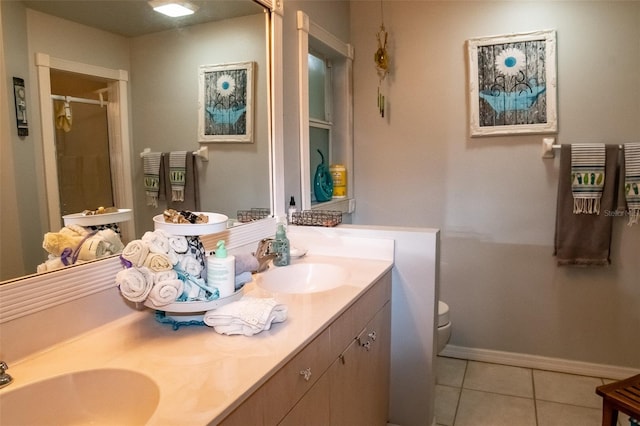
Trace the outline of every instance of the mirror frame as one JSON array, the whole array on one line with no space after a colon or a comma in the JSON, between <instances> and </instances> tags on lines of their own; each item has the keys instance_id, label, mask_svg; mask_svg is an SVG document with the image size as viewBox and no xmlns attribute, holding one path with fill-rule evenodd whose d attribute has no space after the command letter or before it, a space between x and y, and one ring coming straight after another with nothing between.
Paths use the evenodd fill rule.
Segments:
<instances>
[{"instance_id":1,"label":"mirror frame","mask_svg":"<svg viewBox=\"0 0 640 426\"><path fill-rule=\"evenodd\" d=\"M265 14L268 24L266 30L268 39L269 81L269 99L271 104L269 109L270 157L269 167L272 217L203 237L203 244L207 246L221 239L226 240L229 250L246 246L253 250L253 245L262 238L274 235L277 220L286 216L284 203L277 200L284 200L284 156L283 133L284 129L283 108L283 0L254 0L270 11ZM114 276L122 268L118 256L94 261L68 268L41 274L36 274L13 280L0 285L0 324L100 292L114 288ZM4 74L4 61L2 64L2 74Z\"/></svg>"}]
</instances>

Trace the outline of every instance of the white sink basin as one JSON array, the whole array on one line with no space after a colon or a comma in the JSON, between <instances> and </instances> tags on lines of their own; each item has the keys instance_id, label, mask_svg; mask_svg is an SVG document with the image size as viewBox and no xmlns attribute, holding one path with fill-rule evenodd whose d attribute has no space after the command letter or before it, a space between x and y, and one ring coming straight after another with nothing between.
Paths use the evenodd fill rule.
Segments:
<instances>
[{"instance_id":1,"label":"white sink basin","mask_svg":"<svg viewBox=\"0 0 640 426\"><path fill-rule=\"evenodd\" d=\"M145 375L133 371L118 369L99 369L70 373L41 381L0 394L0 424L5 425L136 425L145 424L155 411L159 400L159 389L155 382ZM20 382L14 376L14 382L11 386L15 386Z\"/></svg>"},{"instance_id":2,"label":"white sink basin","mask_svg":"<svg viewBox=\"0 0 640 426\"><path fill-rule=\"evenodd\" d=\"M257 275L257 285L271 292L298 294L301 293L314 293L329 290L344 285L348 276L348 272L344 267L326 263L302 263L281 267L273 267L265 272Z\"/></svg>"}]
</instances>

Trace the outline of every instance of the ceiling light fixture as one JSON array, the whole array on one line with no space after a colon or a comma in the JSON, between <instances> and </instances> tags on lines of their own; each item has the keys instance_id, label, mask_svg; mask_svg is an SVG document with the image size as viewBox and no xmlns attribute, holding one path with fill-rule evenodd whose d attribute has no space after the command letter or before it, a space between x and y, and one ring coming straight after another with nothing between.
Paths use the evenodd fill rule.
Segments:
<instances>
[{"instance_id":1,"label":"ceiling light fixture","mask_svg":"<svg viewBox=\"0 0 640 426\"><path fill-rule=\"evenodd\" d=\"M189 15L194 13L198 8L196 5L192 4L187 1L156 0L152 0L148 2L155 11L171 17L179 17Z\"/></svg>"}]
</instances>

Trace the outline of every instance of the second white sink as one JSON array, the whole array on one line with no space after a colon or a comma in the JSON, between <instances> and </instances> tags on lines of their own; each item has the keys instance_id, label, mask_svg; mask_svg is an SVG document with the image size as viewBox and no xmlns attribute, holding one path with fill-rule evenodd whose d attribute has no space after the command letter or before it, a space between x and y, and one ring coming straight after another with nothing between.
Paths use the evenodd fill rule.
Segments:
<instances>
[{"instance_id":1,"label":"second white sink","mask_svg":"<svg viewBox=\"0 0 640 426\"><path fill-rule=\"evenodd\" d=\"M300 263L282 267L273 267L267 271L258 275L256 279L258 286L270 291L274 292L295 294L304 293L312 293L326 291L346 284L346 280L348 276L348 272L344 267L327 263Z\"/></svg>"}]
</instances>

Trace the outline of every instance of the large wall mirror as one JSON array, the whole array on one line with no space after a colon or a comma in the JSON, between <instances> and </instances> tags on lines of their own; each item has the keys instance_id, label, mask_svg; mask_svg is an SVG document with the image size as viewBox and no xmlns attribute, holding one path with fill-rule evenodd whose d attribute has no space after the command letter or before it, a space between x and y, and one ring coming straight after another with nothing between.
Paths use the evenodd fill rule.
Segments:
<instances>
[{"instance_id":1,"label":"large wall mirror","mask_svg":"<svg viewBox=\"0 0 640 426\"><path fill-rule=\"evenodd\" d=\"M128 144L122 152L111 153L110 161L130 172L130 183L125 179L119 183L133 200L132 209L134 218L129 225L131 239L153 228L152 216L162 213L165 205L149 206L145 200L143 160L140 155L146 149L158 152L188 151L206 153L209 161L196 157L200 210L222 213L234 219L240 210L263 209L274 215L274 159L272 110L271 29L269 0L222 0L192 1L198 8L196 13L173 21L154 12L146 1L87 0L55 1L1 1L2 42L7 99L2 109L7 127L1 133L11 141L2 150L2 264L0 284L33 273L46 256L42 244L43 234L63 225L61 218L49 216L48 194L60 191L47 176L45 165L48 147L42 144L45 122L40 119L39 95L43 86L38 76L38 58L51 58L49 78L50 91L66 91L60 95L87 99L94 97L98 103L114 85L123 91L116 96L126 97L126 108L115 113L126 115ZM199 143L198 132L199 66L248 62L253 63L253 140L248 143ZM12 77L23 78L27 94L28 136L18 136L15 128ZM104 179L91 176L92 166L84 163L79 169L86 180L93 179L93 188L100 188ZM123 82L84 69L119 71ZM85 139L101 139L97 132L85 129ZM79 104L74 121L85 120ZM65 67L69 64L83 64L80 70ZM52 102L51 114L58 114Z\"/></svg>"}]
</instances>

